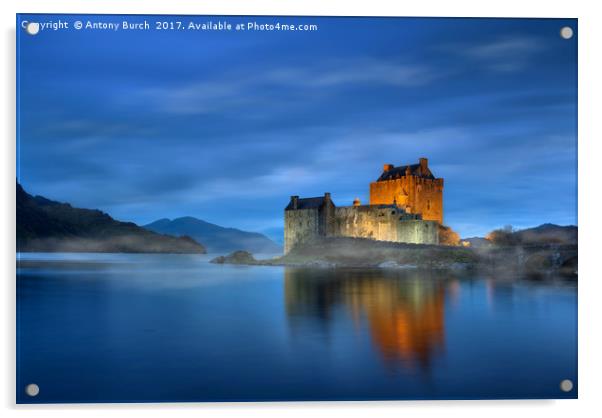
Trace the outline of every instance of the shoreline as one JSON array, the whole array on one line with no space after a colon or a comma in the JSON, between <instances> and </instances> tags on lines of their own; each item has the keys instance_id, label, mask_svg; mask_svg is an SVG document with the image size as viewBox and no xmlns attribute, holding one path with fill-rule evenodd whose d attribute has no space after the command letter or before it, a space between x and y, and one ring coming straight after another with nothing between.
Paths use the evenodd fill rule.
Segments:
<instances>
[{"instance_id":1,"label":"shoreline","mask_svg":"<svg viewBox=\"0 0 602 418\"><path fill-rule=\"evenodd\" d=\"M493 246L489 248L477 248L450 246L393 243L353 238L326 238L295 248L287 254L280 257L264 260L257 260L251 253L244 251L236 251L228 255L216 257L209 262L216 264L222 264L322 268L371 268L405 270L437 270L487 272L502 276L518 275L543 278L557 276L577 279L577 245L546 244L522 246Z\"/></svg>"}]
</instances>

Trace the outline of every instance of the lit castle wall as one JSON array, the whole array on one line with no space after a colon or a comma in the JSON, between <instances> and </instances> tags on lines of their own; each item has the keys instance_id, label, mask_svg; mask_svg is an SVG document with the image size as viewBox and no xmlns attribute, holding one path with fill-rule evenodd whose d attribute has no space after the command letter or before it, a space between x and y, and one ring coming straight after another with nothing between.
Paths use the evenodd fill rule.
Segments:
<instances>
[{"instance_id":1,"label":"lit castle wall","mask_svg":"<svg viewBox=\"0 0 602 418\"><path fill-rule=\"evenodd\" d=\"M338 207L333 202L329 192L320 197L300 198L294 195L285 209L285 253L289 252L296 245L309 242L319 237L353 237L396 242L424 244L438 244L438 224L443 222L443 179L436 179L430 170L426 158L421 158L419 164L396 167L388 163L377 181L370 184L370 205L363 205L356 199L351 206Z\"/></svg>"},{"instance_id":2,"label":"lit castle wall","mask_svg":"<svg viewBox=\"0 0 602 418\"><path fill-rule=\"evenodd\" d=\"M443 224L443 179L434 177L428 166L428 160L421 157L418 164L395 167L390 164L385 164L383 172L377 181L370 184L370 205L389 204L396 204L412 214L420 214L424 220L432 220Z\"/></svg>"}]
</instances>

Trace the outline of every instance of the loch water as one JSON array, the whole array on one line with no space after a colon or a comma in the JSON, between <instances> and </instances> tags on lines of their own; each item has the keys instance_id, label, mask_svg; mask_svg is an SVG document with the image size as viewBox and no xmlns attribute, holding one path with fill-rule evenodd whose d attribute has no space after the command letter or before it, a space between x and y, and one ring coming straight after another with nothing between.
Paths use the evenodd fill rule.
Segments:
<instances>
[{"instance_id":1,"label":"loch water","mask_svg":"<svg viewBox=\"0 0 602 418\"><path fill-rule=\"evenodd\" d=\"M30 253L17 256L17 403L350 400L561 398L577 398L577 283L558 280L541 282L462 273L393 269L347 269L217 265L209 263L209 255L50 254ZM41 389L36 397L27 396L24 388L34 382ZM570 392L562 392L559 383L568 378L575 384Z\"/></svg>"}]
</instances>

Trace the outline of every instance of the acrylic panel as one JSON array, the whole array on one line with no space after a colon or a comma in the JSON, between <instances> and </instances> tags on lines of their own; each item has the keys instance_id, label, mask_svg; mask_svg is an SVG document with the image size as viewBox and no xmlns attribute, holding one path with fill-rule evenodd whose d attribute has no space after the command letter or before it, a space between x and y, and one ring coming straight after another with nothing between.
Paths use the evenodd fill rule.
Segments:
<instances>
[{"instance_id":1,"label":"acrylic panel","mask_svg":"<svg viewBox=\"0 0 602 418\"><path fill-rule=\"evenodd\" d=\"M17 15L17 278L17 403L492 399L577 398L577 19L328 17L22 14Z\"/></svg>"}]
</instances>

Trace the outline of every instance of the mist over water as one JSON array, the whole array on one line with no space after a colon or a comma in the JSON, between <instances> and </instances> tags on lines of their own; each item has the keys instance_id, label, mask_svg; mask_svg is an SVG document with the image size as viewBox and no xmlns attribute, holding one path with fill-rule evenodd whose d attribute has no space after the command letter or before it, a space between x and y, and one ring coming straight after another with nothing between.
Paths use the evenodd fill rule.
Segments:
<instances>
[{"instance_id":1,"label":"mist over water","mask_svg":"<svg viewBox=\"0 0 602 418\"><path fill-rule=\"evenodd\" d=\"M577 381L577 289L575 283L502 280L491 277L397 269L304 269L264 266L238 266L209 264L210 255L40 254L20 254L18 265L17 288L17 402L106 402L266 400L518 398L576 398L577 386L567 394L558 387L562 379ZM41 392L33 399L23 392L28 383L38 383Z\"/></svg>"}]
</instances>

